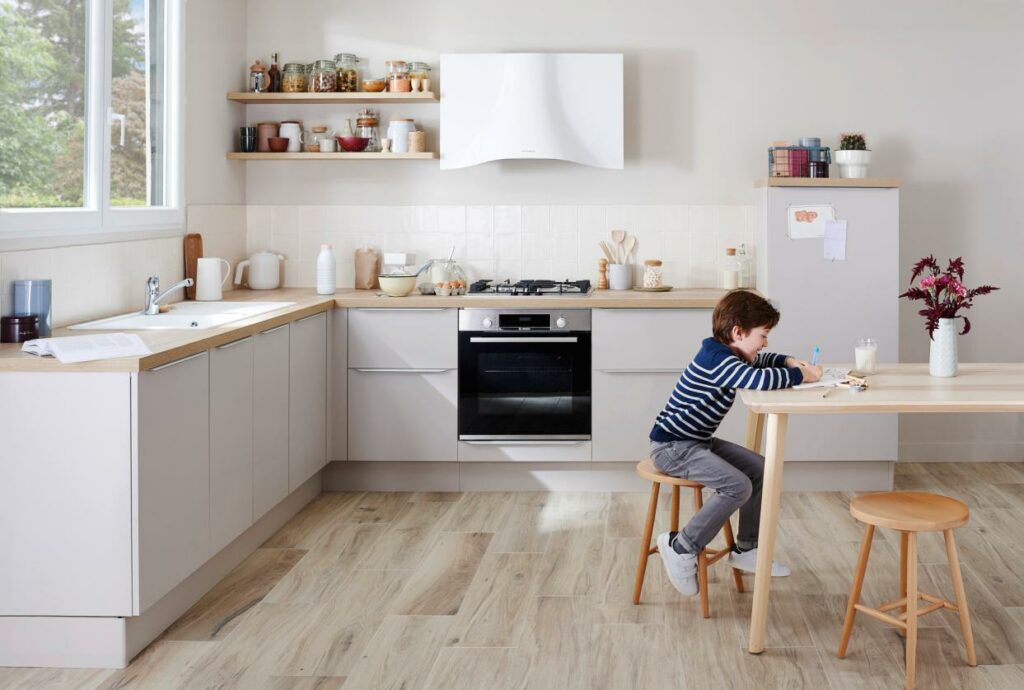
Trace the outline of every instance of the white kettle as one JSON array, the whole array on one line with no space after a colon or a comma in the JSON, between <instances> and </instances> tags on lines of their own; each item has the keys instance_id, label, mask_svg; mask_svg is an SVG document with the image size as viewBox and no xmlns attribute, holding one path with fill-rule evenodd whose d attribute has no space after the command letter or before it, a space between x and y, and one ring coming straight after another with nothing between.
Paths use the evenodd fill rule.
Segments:
<instances>
[{"instance_id":1,"label":"white kettle","mask_svg":"<svg viewBox=\"0 0 1024 690\"><path fill-rule=\"evenodd\" d=\"M244 269L248 267L248 278L246 282L248 287L255 290L274 289L278 288L280 284L280 261L286 259L283 255L268 251L263 251L252 254L249 259L237 263L234 283L241 286Z\"/></svg>"}]
</instances>

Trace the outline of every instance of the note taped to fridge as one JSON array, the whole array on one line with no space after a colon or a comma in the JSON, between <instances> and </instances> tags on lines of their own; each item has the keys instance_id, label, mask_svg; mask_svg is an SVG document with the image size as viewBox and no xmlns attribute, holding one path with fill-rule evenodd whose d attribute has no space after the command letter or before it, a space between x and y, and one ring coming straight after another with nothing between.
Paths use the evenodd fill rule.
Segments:
<instances>
[{"instance_id":1,"label":"note taped to fridge","mask_svg":"<svg viewBox=\"0 0 1024 690\"><path fill-rule=\"evenodd\" d=\"M828 261L846 261L847 232L847 221L843 220L832 220L825 223L824 245L824 259Z\"/></svg>"},{"instance_id":2,"label":"note taped to fridge","mask_svg":"<svg viewBox=\"0 0 1024 690\"><path fill-rule=\"evenodd\" d=\"M824 237L824 223L835 219L835 211L832 205L790 205L787 212L788 220L788 235L790 239L808 239Z\"/></svg>"}]
</instances>

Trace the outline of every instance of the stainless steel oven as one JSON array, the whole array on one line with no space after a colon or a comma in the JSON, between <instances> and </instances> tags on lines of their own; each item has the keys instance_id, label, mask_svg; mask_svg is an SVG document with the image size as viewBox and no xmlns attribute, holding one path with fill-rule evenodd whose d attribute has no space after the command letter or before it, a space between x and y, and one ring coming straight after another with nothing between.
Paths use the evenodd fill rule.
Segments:
<instances>
[{"instance_id":1,"label":"stainless steel oven","mask_svg":"<svg viewBox=\"0 0 1024 690\"><path fill-rule=\"evenodd\" d=\"M542 309L460 309L459 317L459 439L463 441L515 442L552 441L578 442L591 439L591 312L587 309L546 310Z\"/></svg>"}]
</instances>

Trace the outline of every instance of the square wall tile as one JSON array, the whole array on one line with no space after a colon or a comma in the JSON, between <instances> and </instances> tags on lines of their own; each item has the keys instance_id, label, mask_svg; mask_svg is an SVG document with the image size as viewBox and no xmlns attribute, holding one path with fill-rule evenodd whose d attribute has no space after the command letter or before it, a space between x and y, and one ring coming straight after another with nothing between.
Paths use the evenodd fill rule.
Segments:
<instances>
[{"instance_id":1,"label":"square wall tile","mask_svg":"<svg viewBox=\"0 0 1024 690\"><path fill-rule=\"evenodd\" d=\"M494 206L494 228L496 234L517 234L522 232L522 207L518 206Z\"/></svg>"},{"instance_id":2,"label":"square wall tile","mask_svg":"<svg viewBox=\"0 0 1024 690\"><path fill-rule=\"evenodd\" d=\"M493 232L494 228L494 209L490 206L470 206L466 208L466 229L469 234L488 234Z\"/></svg>"}]
</instances>

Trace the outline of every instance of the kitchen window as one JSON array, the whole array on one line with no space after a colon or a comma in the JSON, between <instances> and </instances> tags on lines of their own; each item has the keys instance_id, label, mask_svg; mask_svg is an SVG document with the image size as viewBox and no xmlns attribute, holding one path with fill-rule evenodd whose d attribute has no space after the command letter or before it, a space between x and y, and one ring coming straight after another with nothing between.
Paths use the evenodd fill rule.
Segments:
<instances>
[{"instance_id":1,"label":"kitchen window","mask_svg":"<svg viewBox=\"0 0 1024 690\"><path fill-rule=\"evenodd\" d=\"M73 236L130 231L179 230L183 221L181 124L182 118L181 49L182 3L176 0L0 0L0 63L5 71L0 81L0 121L5 125L0 137L0 239Z\"/></svg>"}]
</instances>

